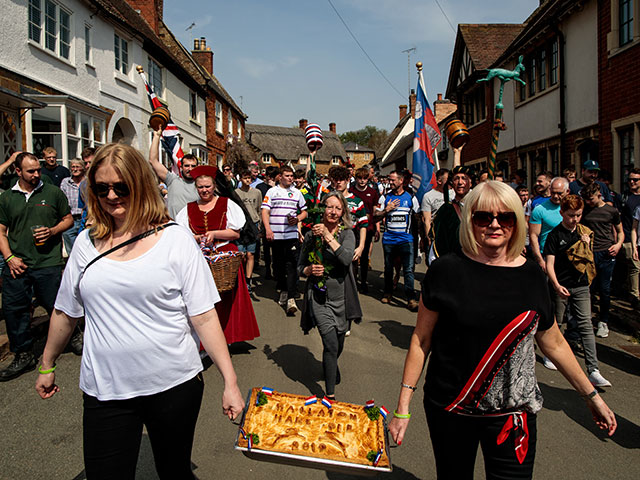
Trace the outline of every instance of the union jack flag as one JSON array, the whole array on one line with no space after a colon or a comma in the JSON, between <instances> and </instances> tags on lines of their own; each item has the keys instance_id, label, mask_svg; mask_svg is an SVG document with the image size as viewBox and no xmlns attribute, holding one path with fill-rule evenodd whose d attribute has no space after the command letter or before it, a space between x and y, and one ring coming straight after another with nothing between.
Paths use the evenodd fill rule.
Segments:
<instances>
[{"instance_id":1,"label":"union jack flag","mask_svg":"<svg viewBox=\"0 0 640 480\"><path fill-rule=\"evenodd\" d=\"M172 157L172 172L180 177L180 168L184 154L180 145L179 138L179 131L177 126L170 119L162 133L162 138L161 142L165 151ZM163 106L149 84L143 70L140 68L138 71L144 83L148 95L152 110Z\"/></svg>"}]
</instances>

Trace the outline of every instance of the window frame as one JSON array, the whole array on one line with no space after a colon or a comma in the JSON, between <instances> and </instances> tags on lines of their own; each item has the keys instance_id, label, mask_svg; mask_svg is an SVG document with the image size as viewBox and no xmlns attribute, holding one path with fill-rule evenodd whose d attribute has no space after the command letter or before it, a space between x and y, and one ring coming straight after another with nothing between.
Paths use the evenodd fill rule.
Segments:
<instances>
[{"instance_id":1,"label":"window frame","mask_svg":"<svg viewBox=\"0 0 640 480\"><path fill-rule=\"evenodd\" d=\"M72 9L53 0L29 0L27 7L27 39L48 53L66 62L73 63L74 57L74 18ZM37 21L33 14L37 9L38 15ZM66 18L67 24L63 21L63 14ZM48 10L53 7L53 11Z\"/></svg>"},{"instance_id":2,"label":"window frame","mask_svg":"<svg viewBox=\"0 0 640 480\"><path fill-rule=\"evenodd\" d=\"M89 65L93 65L93 57L92 38L91 40L92 34L92 25L85 23L84 26L84 31L85 35L84 39L85 43L85 63Z\"/></svg>"},{"instance_id":3,"label":"window frame","mask_svg":"<svg viewBox=\"0 0 640 480\"><path fill-rule=\"evenodd\" d=\"M618 0L618 47L626 46L634 40L633 30L634 24L634 0ZM622 18L625 13L627 14L628 18ZM625 11L625 5L626 6L626 13Z\"/></svg>"},{"instance_id":4,"label":"window frame","mask_svg":"<svg viewBox=\"0 0 640 480\"><path fill-rule=\"evenodd\" d=\"M190 119L195 122L199 122L198 121L197 95L195 91L189 90L189 111Z\"/></svg>"},{"instance_id":5,"label":"window frame","mask_svg":"<svg viewBox=\"0 0 640 480\"><path fill-rule=\"evenodd\" d=\"M222 134L223 134L223 127L222 123L223 121L222 104L217 99L215 102L215 129L217 133Z\"/></svg>"},{"instance_id":6,"label":"window frame","mask_svg":"<svg viewBox=\"0 0 640 480\"><path fill-rule=\"evenodd\" d=\"M114 67L115 71L127 77L128 77L131 70L131 66L129 60L129 51L130 53L129 44L129 40L121 34L114 30ZM121 59L122 55L121 53L123 45L126 45L126 63ZM123 64L126 66L125 71L121 68Z\"/></svg>"},{"instance_id":7,"label":"window frame","mask_svg":"<svg viewBox=\"0 0 640 480\"><path fill-rule=\"evenodd\" d=\"M148 82L156 96L161 99L165 99L165 94L164 69L160 63L155 61L152 57L148 56ZM159 85L160 88L158 88L158 81Z\"/></svg>"}]
</instances>

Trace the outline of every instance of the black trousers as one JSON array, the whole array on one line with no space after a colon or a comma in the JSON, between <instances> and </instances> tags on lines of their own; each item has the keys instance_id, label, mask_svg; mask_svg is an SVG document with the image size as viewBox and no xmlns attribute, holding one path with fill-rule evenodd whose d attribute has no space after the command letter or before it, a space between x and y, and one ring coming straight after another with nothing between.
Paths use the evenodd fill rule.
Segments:
<instances>
[{"instance_id":1,"label":"black trousers","mask_svg":"<svg viewBox=\"0 0 640 480\"><path fill-rule=\"evenodd\" d=\"M273 257L273 265L274 275L276 279L276 288L287 292L289 298L295 298L297 291L297 283L298 279L297 268L299 253L299 242L297 238L292 239L276 240L271 242Z\"/></svg>"},{"instance_id":2,"label":"black trousers","mask_svg":"<svg viewBox=\"0 0 640 480\"><path fill-rule=\"evenodd\" d=\"M367 279L369 267L369 253L372 241L375 235L375 230L367 230L364 248L360 260L360 279L359 279L361 286L365 287L367 284Z\"/></svg>"},{"instance_id":3,"label":"black trousers","mask_svg":"<svg viewBox=\"0 0 640 480\"><path fill-rule=\"evenodd\" d=\"M101 401L84 393L83 438L85 469L88 480L101 479L134 480L136 467L144 424L147 429L154 457L156 469L160 479L195 479L191 470L191 453L196 423L200 408L204 386L201 373L192 379L166 391L151 395L122 400Z\"/></svg>"},{"instance_id":4,"label":"black trousers","mask_svg":"<svg viewBox=\"0 0 640 480\"><path fill-rule=\"evenodd\" d=\"M343 350L345 338L345 332L339 333L335 327L332 327L320 330L319 328L323 344L323 360L322 360L325 382L325 391L327 395L335 395L335 385L339 383L338 378L339 373L338 363L338 359Z\"/></svg>"},{"instance_id":5,"label":"black trousers","mask_svg":"<svg viewBox=\"0 0 640 480\"><path fill-rule=\"evenodd\" d=\"M471 417L448 412L425 399L424 405L435 458L438 480L473 480L475 462L478 446L481 446L484 458L486 480L517 480L532 479L536 447L536 414L527 414L527 423L529 435L527 455L521 465L515 455L515 444L513 430L503 443L497 445L497 438L507 420L507 416L487 417Z\"/></svg>"}]
</instances>

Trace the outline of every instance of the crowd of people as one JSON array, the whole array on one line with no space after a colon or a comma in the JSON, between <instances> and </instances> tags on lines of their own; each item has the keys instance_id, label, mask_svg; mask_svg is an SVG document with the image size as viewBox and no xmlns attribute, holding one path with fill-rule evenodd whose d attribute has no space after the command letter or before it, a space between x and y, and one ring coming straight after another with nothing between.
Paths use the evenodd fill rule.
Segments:
<instances>
[{"instance_id":1,"label":"crowd of people","mask_svg":"<svg viewBox=\"0 0 640 480\"><path fill-rule=\"evenodd\" d=\"M608 336L611 286L616 259L624 263L632 307L638 308L640 168L629 171L628 190L619 195L600 180L598 162L586 161L579 179L571 169L559 177L541 171L530 196L524 171L517 171L510 183L460 165L461 148L455 149L454 169L436 171L434 188L418 200L410 172L402 169L379 179L372 167L333 166L314 189L307 182L307 170L271 166L261 172L256 161L245 166L198 166L198 158L185 154L178 171L169 171L159 160L160 131L154 132L148 160L132 147L113 144L83 151L81 159L70 161L70 170L57 164L56 151L44 149L44 166L32 153L18 152L0 167L0 173L15 166L15 182L0 197L0 249L3 259L3 309L13 360L0 374L0 382L9 380L38 367L30 327L34 298L52 318L35 388L44 399L56 394L55 361L66 348L82 356L80 386L84 394L85 463L91 478L127 477L134 472L143 424L147 427L158 471L162 478L190 478L189 457L203 390L200 355L209 354L224 378L223 411L234 419L244 406L226 345L256 338L261 334L252 304L257 261L263 257L262 283L274 280L278 301L288 317L301 310L300 327L305 334L317 327L322 342L325 395L333 402L342 377L338 362L351 328L363 318L359 295L370 293L369 273L374 242L382 241L384 281L380 302L392 305L401 274L406 308L419 314L404 369L401 392L390 430L395 441L401 444L409 417L409 403L430 352L424 403L440 478L467 478L472 471L478 442L484 446L487 472L500 472L510 478L530 478L535 454L535 417L542 404L535 378L533 340L542 348L545 368L558 369L586 399L597 423L612 435L616 419L593 387L611 387L599 370L594 338ZM241 253L243 258L232 289L218 292L209 267L218 255ZM414 287L414 268L424 257L430 266L419 293ZM584 350L587 375L580 368L571 350ZM599 294L595 334L592 316L594 292ZM502 435L516 438L516 455L512 444L494 440ZM297 286L301 277L306 279L300 302ZM471 432L461 448L459 431ZM169 401L176 411L168 412L162 406ZM110 435L101 434L109 423Z\"/></svg>"}]
</instances>

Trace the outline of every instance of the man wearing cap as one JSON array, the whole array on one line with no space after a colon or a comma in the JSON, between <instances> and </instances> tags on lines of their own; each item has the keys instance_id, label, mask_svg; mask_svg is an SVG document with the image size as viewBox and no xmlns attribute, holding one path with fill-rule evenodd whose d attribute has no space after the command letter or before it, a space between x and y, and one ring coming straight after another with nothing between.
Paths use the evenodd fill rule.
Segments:
<instances>
[{"instance_id":1,"label":"man wearing cap","mask_svg":"<svg viewBox=\"0 0 640 480\"><path fill-rule=\"evenodd\" d=\"M182 178L170 171L160 162L159 157L160 140L162 133L160 129L154 132L149 155L149 160L152 167L161 182L165 183L167 187L167 207L171 218L175 219L177 215L187 204L198 200L199 196L196 189L194 180L191 176L191 170L197 166L197 158L191 154L185 154L181 162L181 170Z\"/></svg>"},{"instance_id":2,"label":"man wearing cap","mask_svg":"<svg viewBox=\"0 0 640 480\"><path fill-rule=\"evenodd\" d=\"M572 181L569 185L569 192L572 194L580 195L583 188L588 185L594 183L594 182L600 186L600 191L604 202L612 206L613 206L613 200L609 188L603 182L596 180L600 170L599 164L594 160L588 160L583 163L582 174L581 178Z\"/></svg>"}]
</instances>

